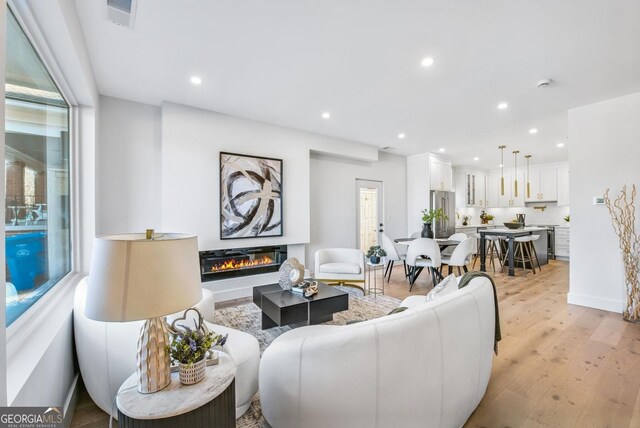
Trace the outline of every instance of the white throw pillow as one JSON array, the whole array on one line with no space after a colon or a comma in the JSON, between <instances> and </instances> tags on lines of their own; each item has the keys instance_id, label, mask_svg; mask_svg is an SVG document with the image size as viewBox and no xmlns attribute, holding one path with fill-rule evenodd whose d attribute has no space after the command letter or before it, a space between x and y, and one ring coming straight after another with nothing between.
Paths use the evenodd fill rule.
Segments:
<instances>
[{"instance_id":1,"label":"white throw pillow","mask_svg":"<svg viewBox=\"0 0 640 428\"><path fill-rule=\"evenodd\" d=\"M453 273L445 278L438 284L427 294L426 299L427 302L446 295L458 290L458 281Z\"/></svg>"}]
</instances>

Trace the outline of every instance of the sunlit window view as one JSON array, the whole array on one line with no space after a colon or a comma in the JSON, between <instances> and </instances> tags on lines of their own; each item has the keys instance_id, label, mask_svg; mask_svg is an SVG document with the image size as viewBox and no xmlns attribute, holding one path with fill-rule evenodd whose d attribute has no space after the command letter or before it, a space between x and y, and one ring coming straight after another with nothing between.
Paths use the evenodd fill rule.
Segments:
<instances>
[{"instance_id":1,"label":"sunlit window view","mask_svg":"<svg viewBox=\"0 0 640 428\"><path fill-rule=\"evenodd\" d=\"M6 313L6 324L10 325L70 271L69 164L69 107L44 65L13 15L10 11L7 15L7 36L5 145L5 183Z\"/></svg>"}]
</instances>

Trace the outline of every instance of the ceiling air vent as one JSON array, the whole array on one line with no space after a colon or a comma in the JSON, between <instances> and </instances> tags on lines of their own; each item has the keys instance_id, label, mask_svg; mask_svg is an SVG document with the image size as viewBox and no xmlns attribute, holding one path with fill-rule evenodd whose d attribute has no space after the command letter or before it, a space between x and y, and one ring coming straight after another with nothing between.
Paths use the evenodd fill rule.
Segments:
<instances>
[{"instance_id":1,"label":"ceiling air vent","mask_svg":"<svg viewBox=\"0 0 640 428\"><path fill-rule=\"evenodd\" d=\"M133 28L134 26L136 8L137 4L137 0L107 0L107 18L112 22L118 25Z\"/></svg>"}]
</instances>

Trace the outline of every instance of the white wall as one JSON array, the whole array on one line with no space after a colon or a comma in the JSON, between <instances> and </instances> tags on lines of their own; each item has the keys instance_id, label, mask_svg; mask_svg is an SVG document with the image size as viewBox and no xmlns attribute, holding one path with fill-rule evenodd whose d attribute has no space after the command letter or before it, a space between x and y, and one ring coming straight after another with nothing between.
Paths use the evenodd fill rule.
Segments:
<instances>
[{"instance_id":1,"label":"white wall","mask_svg":"<svg viewBox=\"0 0 640 428\"><path fill-rule=\"evenodd\" d=\"M344 245L355 246L355 177L384 180L388 189L387 210L390 232L403 237L406 226L406 165L403 157L382 155L378 163L378 149L370 146L165 102L160 108L108 97L100 97L99 142L96 159L97 181L96 204L98 211L96 223L98 234L142 230L151 226L161 230L197 233L201 250L262 245L286 244L291 256L297 257L309 267L312 262L304 258L315 251L304 248L311 242L311 247ZM283 159L284 219L284 233L282 237L221 240L219 234L219 151L251 154ZM315 191L311 188L322 181L328 182L337 189L348 189L349 195L345 203L352 205L349 239L345 242L343 233L325 235L316 231L345 225L345 209L327 209L324 205L310 218L318 200L309 198ZM218 300L248 296L255 281L273 282L275 278L271 277L209 282L205 285L214 291ZM310 152L319 153L313 157L321 164L311 165ZM315 171L317 165L322 171Z\"/></svg>"},{"instance_id":2,"label":"white wall","mask_svg":"<svg viewBox=\"0 0 640 428\"><path fill-rule=\"evenodd\" d=\"M162 223L161 188L161 109L157 107L101 96L100 101L100 117L99 140L105 142L97 147L96 188L99 196L96 201L97 234L105 234L135 232L141 233L148 228L161 229Z\"/></svg>"},{"instance_id":3,"label":"white wall","mask_svg":"<svg viewBox=\"0 0 640 428\"><path fill-rule=\"evenodd\" d=\"M313 254L318 248L339 247L356 248L356 179L369 179L383 182L384 204L384 225L385 233L392 238L405 237L406 230L406 158L380 152L378 162L363 162L319 154L312 154L311 161L311 242L307 247L307 267L313 270Z\"/></svg>"},{"instance_id":4,"label":"white wall","mask_svg":"<svg viewBox=\"0 0 640 428\"><path fill-rule=\"evenodd\" d=\"M594 206L591 199L595 196L602 196L607 188L611 188L611 195L616 196L624 184L640 186L640 120L640 92L617 98L569 110L569 156L571 176L570 202L571 206L571 258L569 303L620 312L624 309L625 293L621 255L608 212L605 206ZM636 207L640 207L640 201L636 200ZM640 232L638 223L635 229Z\"/></svg>"},{"instance_id":5,"label":"white wall","mask_svg":"<svg viewBox=\"0 0 640 428\"><path fill-rule=\"evenodd\" d=\"M223 248L281 244L297 244L309 242L309 145L305 144L304 133L212 112L174 104L164 103L162 109L162 200L163 230L197 233L200 250ZM220 240L219 181L219 155L221 151L283 159L283 236L234 240Z\"/></svg>"}]
</instances>

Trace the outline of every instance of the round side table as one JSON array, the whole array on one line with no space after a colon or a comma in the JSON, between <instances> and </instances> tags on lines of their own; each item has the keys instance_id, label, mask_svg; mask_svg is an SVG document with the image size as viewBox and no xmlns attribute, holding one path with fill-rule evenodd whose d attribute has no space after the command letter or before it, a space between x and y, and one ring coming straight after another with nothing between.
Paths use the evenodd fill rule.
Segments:
<instances>
[{"instance_id":1,"label":"round side table","mask_svg":"<svg viewBox=\"0 0 640 428\"><path fill-rule=\"evenodd\" d=\"M204 427L235 427L235 381L236 365L228 354L219 351L219 364L207 367L205 376L203 380L193 385L184 385L180 383L178 371L171 374L171 384L156 393L144 394L137 392L137 378L135 372L121 385L116 398L116 402L118 410L118 423L120 428L140 428L151 427L155 428Z\"/></svg>"},{"instance_id":2,"label":"round side table","mask_svg":"<svg viewBox=\"0 0 640 428\"><path fill-rule=\"evenodd\" d=\"M370 262L370 260L366 260L365 266L366 276L366 288L369 294L374 294L374 297L377 297L378 293L384 295L384 262L382 261L376 264ZM378 287L377 278L377 274L379 271L381 275L381 283Z\"/></svg>"}]
</instances>

